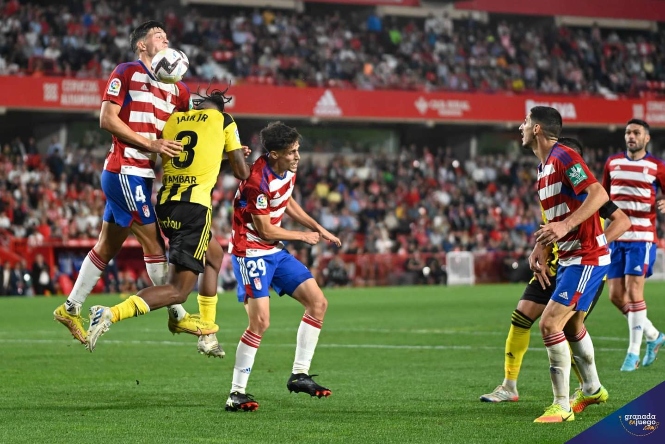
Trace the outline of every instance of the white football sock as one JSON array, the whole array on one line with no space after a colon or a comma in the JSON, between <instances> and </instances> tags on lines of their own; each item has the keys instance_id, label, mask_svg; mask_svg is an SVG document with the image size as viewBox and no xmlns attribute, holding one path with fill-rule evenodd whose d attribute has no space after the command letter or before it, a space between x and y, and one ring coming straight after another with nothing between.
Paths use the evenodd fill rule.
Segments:
<instances>
[{"instance_id":1,"label":"white football sock","mask_svg":"<svg viewBox=\"0 0 665 444\"><path fill-rule=\"evenodd\" d=\"M164 255L144 255L144 258L146 269L151 280L155 286L166 285L168 281L168 263ZM186 316L187 312L181 304L168 306L167 312L170 318L176 321L180 321Z\"/></svg>"},{"instance_id":2,"label":"white football sock","mask_svg":"<svg viewBox=\"0 0 665 444\"><path fill-rule=\"evenodd\" d=\"M647 317L646 305L644 301L635 302L630 304L630 310L627 317L628 321L630 340L628 351L628 353L632 353L639 356L644 329L644 322Z\"/></svg>"},{"instance_id":3,"label":"white football sock","mask_svg":"<svg viewBox=\"0 0 665 444\"><path fill-rule=\"evenodd\" d=\"M318 341L323 322L305 313L300 324L297 334L297 344L292 371L293 374L303 373L308 374L311 363Z\"/></svg>"},{"instance_id":4,"label":"white football sock","mask_svg":"<svg viewBox=\"0 0 665 444\"><path fill-rule=\"evenodd\" d=\"M65 304L67 311L71 314L79 314L81 308L88 296L99 280L107 265L92 248L84 260L81 267L75 283L69 296Z\"/></svg>"},{"instance_id":5,"label":"white football sock","mask_svg":"<svg viewBox=\"0 0 665 444\"><path fill-rule=\"evenodd\" d=\"M569 393L571 362L570 352L568 343L563 332L559 332L543 338L548 354L550 365L550 374L554 399L553 403L561 405L566 411L570 411Z\"/></svg>"},{"instance_id":6,"label":"white football sock","mask_svg":"<svg viewBox=\"0 0 665 444\"><path fill-rule=\"evenodd\" d=\"M601 386L598 375L595 363L594 350L592 340L585 327L575 337L569 339L569 344L573 353L573 357L577 365L583 381L582 387L584 395L591 395L597 392Z\"/></svg>"},{"instance_id":7,"label":"white football sock","mask_svg":"<svg viewBox=\"0 0 665 444\"><path fill-rule=\"evenodd\" d=\"M241 338L236 351L236 358L234 366L231 392L236 392L245 393L246 388L251 371L254 364L255 357L261 342L261 336L255 334L246 329Z\"/></svg>"}]
</instances>

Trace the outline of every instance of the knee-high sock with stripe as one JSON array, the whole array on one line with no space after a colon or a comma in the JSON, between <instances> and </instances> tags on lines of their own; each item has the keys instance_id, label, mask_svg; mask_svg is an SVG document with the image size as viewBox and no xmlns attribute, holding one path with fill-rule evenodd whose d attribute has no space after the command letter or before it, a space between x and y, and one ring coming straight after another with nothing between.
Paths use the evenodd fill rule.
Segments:
<instances>
[{"instance_id":1,"label":"knee-high sock with stripe","mask_svg":"<svg viewBox=\"0 0 665 444\"><path fill-rule=\"evenodd\" d=\"M573 355L573 359L576 363L576 367L579 372L580 381L582 385L582 390L585 395L593 395L601 386L596 368L593 344L590 336L584 326L581 331L573 337L566 337Z\"/></svg>"},{"instance_id":2,"label":"knee-high sock with stripe","mask_svg":"<svg viewBox=\"0 0 665 444\"><path fill-rule=\"evenodd\" d=\"M632 353L639 356L643 335L645 322L647 318L647 310L645 301L641 301L629 303L628 321L630 341L628 351L628 353Z\"/></svg>"},{"instance_id":3,"label":"knee-high sock with stripe","mask_svg":"<svg viewBox=\"0 0 665 444\"><path fill-rule=\"evenodd\" d=\"M77 278L70 294L69 295L65 304L67 311L73 314L80 314L80 309L90 293L99 280L107 265L95 251L94 249L91 249L82 264Z\"/></svg>"},{"instance_id":4,"label":"knee-high sock with stripe","mask_svg":"<svg viewBox=\"0 0 665 444\"><path fill-rule=\"evenodd\" d=\"M166 285L168 281L168 264L165 255L144 255L144 260L147 272L154 286ZM170 318L176 321L182 320L187 313L183 306L179 304L168 306L167 310Z\"/></svg>"},{"instance_id":5,"label":"knee-high sock with stripe","mask_svg":"<svg viewBox=\"0 0 665 444\"><path fill-rule=\"evenodd\" d=\"M530 341L530 330L534 321L522 313L518 310L514 310L511 316L511 326L505 343L504 368L504 378L503 385L508 389L516 392L516 385L522 363L523 358L528 348Z\"/></svg>"},{"instance_id":6,"label":"knee-high sock with stripe","mask_svg":"<svg viewBox=\"0 0 665 444\"><path fill-rule=\"evenodd\" d=\"M660 333L658 329L654 327L653 323L645 316L643 327L644 336L647 341L653 341L657 339L659 334ZM628 318L628 314L630 311L630 304L628 303L623 306L620 310L625 317Z\"/></svg>"},{"instance_id":7,"label":"knee-high sock with stripe","mask_svg":"<svg viewBox=\"0 0 665 444\"><path fill-rule=\"evenodd\" d=\"M562 331L542 337L547 350L550 364L550 374L554 399L553 403L561 405L566 411L570 411L569 394L569 383L571 363L570 351L568 343L563 332Z\"/></svg>"},{"instance_id":8,"label":"knee-high sock with stripe","mask_svg":"<svg viewBox=\"0 0 665 444\"><path fill-rule=\"evenodd\" d=\"M297 343L295 357L292 369L293 374L303 373L308 374L311 363L318 341L323 322L305 313L301 321L297 334Z\"/></svg>"},{"instance_id":9,"label":"knee-high sock with stripe","mask_svg":"<svg viewBox=\"0 0 665 444\"><path fill-rule=\"evenodd\" d=\"M242 335L236 351L236 358L234 366L231 392L236 392L245 393L248 380L254 364L255 357L261 342L261 336L246 330Z\"/></svg>"}]
</instances>

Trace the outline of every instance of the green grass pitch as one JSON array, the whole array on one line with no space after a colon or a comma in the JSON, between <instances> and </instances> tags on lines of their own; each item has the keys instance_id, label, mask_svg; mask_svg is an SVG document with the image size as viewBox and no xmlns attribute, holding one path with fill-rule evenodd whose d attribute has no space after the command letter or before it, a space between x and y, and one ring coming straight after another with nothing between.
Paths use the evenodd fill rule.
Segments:
<instances>
[{"instance_id":1,"label":"green grass pitch","mask_svg":"<svg viewBox=\"0 0 665 444\"><path fill-rule=\"evenodd\" d=\"M629 374L618 372L628 346L627 322L609 302L606 291L587 324L595 345L599 374L611 397L606 405L590 407L569 424L536 424L532 422L552 400L547 357L538 330L534 328L518 385L521 397L519 403L491 404L478 402L479 395L491 391L503 379L503 347L511 315L524 285L466 287L410 287L328 290L329 309L311 370L322 385L332 388L333 394L329 399L315 399L303 394L290 394L285 387L294 355L296 331L303 311L299 304L289 298L272 298L272 320L257 356L248 389L260 403L258 412L224 412L224 405L230 386L236 344L247 323L243 308L231 293L221 293L218 309L219 337L228 355L221 361L196 354L196 338L187 335L171 336L166 327L167 312L163 310L114 325L99 341L92 355L69 336L64 327L52 320L52 311L64 298L0 298L0 443L72 443L77 442L126 443L563 443L664 380L665 358ZM657 327L665 325L665 284L649 283L646 290L649 316ZM118 303L118 296L91 296L86 305ZM197 312L195 296L185 306Z\"/></svg>"}]
</instances>

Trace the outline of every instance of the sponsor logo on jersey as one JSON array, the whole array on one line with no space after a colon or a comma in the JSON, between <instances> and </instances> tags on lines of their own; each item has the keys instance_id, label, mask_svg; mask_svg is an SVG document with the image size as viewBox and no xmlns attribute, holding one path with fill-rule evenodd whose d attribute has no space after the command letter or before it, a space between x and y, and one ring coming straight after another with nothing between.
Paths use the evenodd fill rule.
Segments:
<instances>
[{"instance_id":1,"label":"sponsor logo on jersey","mask_svg":"<svg viewBox=\"0 0 665 444\"><path fill-rule=\"evenodd\" d=\"M578 163L566 170L566 174L570 180L573 186L576 186L588 178L581 165Z\"/></svg>"},{"instance_id":2,"label":"sponsor logo on jersey","mask_svg":"<svg viewBox=\"0 0 665 444\"><path fill-rule=\"evenodd\" d=\"M119 95L122 83L121 83L120 79L116 78L115 78L110 81L110 82L108 86L107 93L108 95L117 96Z\"/></svg>"},{"instance_id":3,"label":"sponsor logo on jersey","mask_svg":"<svg viewBox=\"0 0 665 444\"><path fill-rule=\"evenodd\" d=\"M263 194L262 194L257 197L256 206L256 208L262 210L267 208L268 206L268 201L265 195Z\"/></svg>"}]
</instances>

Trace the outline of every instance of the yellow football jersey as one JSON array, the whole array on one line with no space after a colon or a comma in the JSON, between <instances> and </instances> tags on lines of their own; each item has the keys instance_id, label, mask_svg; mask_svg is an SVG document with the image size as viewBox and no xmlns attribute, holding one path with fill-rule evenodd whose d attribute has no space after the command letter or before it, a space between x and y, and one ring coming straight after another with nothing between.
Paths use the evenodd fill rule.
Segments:
<instances>
[{"instance_id":1,"label":"yellow football jersey","mask_svg":"<svg viewBox=\"0 0 665 444\"><path fill-rule=\"evenodd\" d=\"M177 140L183 144L183 150L179 156L171 158L162 154L163 171L162 185L157 200L159 204L175 201L196 203L211 208L211 195L219 174L224 152L242 149L236 124L231 115L212 109L193 109L186 112L177 112L171 115L165 124L162 134L163 139Z\"/></svg>"}]
</instances>

